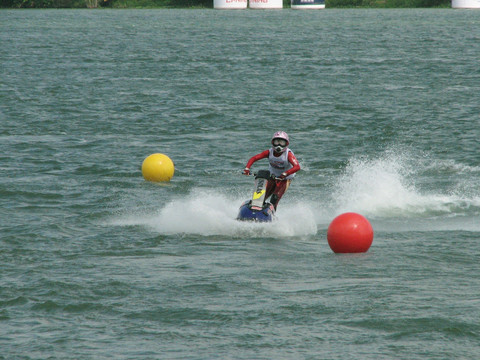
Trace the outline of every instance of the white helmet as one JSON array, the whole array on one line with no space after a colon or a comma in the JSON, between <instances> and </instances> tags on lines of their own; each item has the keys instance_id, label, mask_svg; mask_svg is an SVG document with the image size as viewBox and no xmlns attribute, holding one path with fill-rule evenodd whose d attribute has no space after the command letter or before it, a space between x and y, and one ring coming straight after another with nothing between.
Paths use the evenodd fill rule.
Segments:
<instances>
[{"instance_id":1,"label":"white helmet","mask_svg":"<svg viewBox=\"0 0 480 360\"><path fill-rule=\"evenodd\" d=\"M271 142L275 151L275 152L280 153L285 152L289 144L289 138L287 133L283 131L278 131L276 132L275 132L272 138Z\"/></svg>"}]
</instances>

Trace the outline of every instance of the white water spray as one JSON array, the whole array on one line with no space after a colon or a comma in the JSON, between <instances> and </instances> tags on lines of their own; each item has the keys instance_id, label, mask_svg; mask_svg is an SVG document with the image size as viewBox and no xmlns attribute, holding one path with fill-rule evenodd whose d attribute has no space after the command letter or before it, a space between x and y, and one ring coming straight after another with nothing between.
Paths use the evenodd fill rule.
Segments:
<instances>
[{"instance_id":1,"label":"white water spray","mask_svg":"<svg viewBox=\"0 0 480 360\"><path fill-rule=\"evenodd\" d=\"M300 203L285 205L277 213L276 220L271 223L261 223L241 222L236 220L239 207L244 199L228 197L225 195L203 190L195 190L186 197L178 198L170 201L157 212L150 215L129 215L121 220L122 225L140 225L147 226L162 234L196 234L205 236L222 235L234 237L280 237L307 236L316 234L317 230L314 214L310 208Z\"/></svg>"},{"instance_id":2,"label":"white water spray","mask_svg":"<svg viewBox=\"0 0 480 360\"><path fill-rule=\"evenodd\" d=\"M315 193L309 194L307 198L296 198L291 191L287 199L283 199L276 214L276 221L272 223L259 223L241 222L236 220L239 206L246 198L202 189L195 189L186 195L171 199L159 207L156 211L148 213L130 210L109 223L123 226L138 225L147 227L161 234L195 234L203 236L227 236L236 238L299 237L316 235L319 229L326 229L335 216L345 212L357 212L375 221L376 229L386 229L396 231L443 229L452 230L480 231L477 219L480 213L479 177L480 169L451 161L434 161L400 152L389 151L376 158L355 157L350 160L342 174L331 180L333 185L329 188L329 194ZM455 179L450 185L440 190L431 179L450 179Z\"/></svg>"},{"instance_id":3,"label":"white water spray","mask_svg":"<svg viewBox=\"0 0 480 360\"><path fill-rule=\"evenodd\" d=\"M452 161L434 161L404 153L390 151L377 158L369 158L355 157L350 160L344 172L335 182L332 192L332 207L337 214L349 211L357 212L370 217L380 219L444 218L459 217L467 217L468 229L471 230L471 215L478 215L480 208L480 197L478 191L478 177L479 169L456 163ZM448 180L448 185L443 184L443 189L438 184L438 178ZM425 187L425 183L432 179L432 171L436 180ZM421 188L422 183L427 190Z\"/></svg>"}]
</instances>

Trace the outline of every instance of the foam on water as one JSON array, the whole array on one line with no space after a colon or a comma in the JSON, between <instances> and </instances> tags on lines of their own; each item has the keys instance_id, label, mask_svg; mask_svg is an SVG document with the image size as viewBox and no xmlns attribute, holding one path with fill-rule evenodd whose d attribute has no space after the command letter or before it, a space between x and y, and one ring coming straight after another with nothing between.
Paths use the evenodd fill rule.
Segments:
<instances>
[{"instance_id":1,"label":"foam on water","mask_svg":"<svg viewBox=\"0 0 480 360\"><path fill-rule=\"evenodd\" d=\"M480 200L478 178L480 169L451 161L434 160L400 151L388 151L375 158L357 157L351 158L343 172L336 178L331 181L333 185L329 188L330 194L315 194L299 197L290 193L288 199L282 200L273 223L258 223L240 222L236 220L239 206L246 198L211 190L195 188L188 194L173 198L152 212L129 210L111 222L117 225L138 225L145 226L161 234L197 234L206 236L221 235L236 237L297 237L315 235L319 229L326 229L335 216L345 212L357 212L375 222L376 229L387 229L391 231L414 231L451 230L480 231L480 226L476 220L480 212ZM432 178L449 178L444 173L450 173L451 183L440 186L432 182Z\"/></svg>"},{"instance_id":2,"label":"foam on water","mask_svg":"<svg viewBox=\"0 0 480 360\"><path fill-rule=\"evenodd\" d=\"M314 235L317 231L316 220L312 209L308 206L301 203L287 204L277 211L276 221L269 223L261 223L241 222L236 220L239 207L244 200L240 198L232 198L226 195L203 190L196 189L189 195L172 200L152 215L138 214L131 214L118 218L113 222L117 225L144 225L162 234L197 234L206 236L217 235L225 235L235 237L285 237Z\"/></svg>"},{"instance_id":3,"label":"foam on water","mask_svg":"<svg viewBox=\"0 0 480 360\"><path fill-rule=\"evenodd\" d=\"M389 151L376 158L354 157L349 162L344 171L332 187L331 205L334 212L338 214L349 211L354 211L373 218L386 220L397 219L417 219L435 219L443 224L438 224L443 230L456 230L465 228L461 224L465 224L468 231L480 231L480 225L472 226L471 218L480 215L480 200L478 178L479 168L457 163L451 160L445 161L433 160L401 152ZM451 172L451 180L449 184L441 186L430 182L432 172ZM427 228L436 228L437 225L430 225ZM417 224L425 225L423 220ZM444 222L445 217L450 220Z\"/></svg>"}]
</instances>

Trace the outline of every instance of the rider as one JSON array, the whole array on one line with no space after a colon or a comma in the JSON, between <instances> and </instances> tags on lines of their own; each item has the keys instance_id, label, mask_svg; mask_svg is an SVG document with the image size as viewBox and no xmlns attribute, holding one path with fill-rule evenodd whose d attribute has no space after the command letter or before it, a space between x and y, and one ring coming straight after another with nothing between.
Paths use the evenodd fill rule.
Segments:
<instances>
[{"instance_id":1,"label":"rider","mask_svg":"<svg viewBox=\"0 0 480 360\"><path fill-rule=\"evenodd\" d=\"M292 150L288 148L289 142L289 138L286 132L282 131L276 131L271 139L272 147L250 158L243 172L244 175L250 175L250 168L253 163L261 159L268 158L270 164L269 169L270 173L277 178L274 180L269 180L267 185L265 199L266 199L271 195L270 203L276 208L277 208L278 203L288 188L296 172L300 170L300 166Z\"/></svg>"}]
</instances>

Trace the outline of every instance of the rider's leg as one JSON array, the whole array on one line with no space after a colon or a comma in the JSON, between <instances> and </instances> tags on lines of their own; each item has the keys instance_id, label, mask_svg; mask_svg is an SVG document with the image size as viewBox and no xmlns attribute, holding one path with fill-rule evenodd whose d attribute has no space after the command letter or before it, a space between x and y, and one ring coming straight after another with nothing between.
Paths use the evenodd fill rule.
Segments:
<instances>
[{"instance_id":1,"label":"rider's leg","mask_svg":"<svg viewBox=\"0 0 480 360\"><path fill-rule=\"evenodd\" d=\"M268 180L267 183L266 190L265 199L269 199L267 198L274 192L276 185L276 184L275 180Z\"/></svg>"},{"instance_id":2,"label":"rider's leg","mask_svg":"<svg viewBox=\"0 0 480 360\"><path fill-rule=\"evenodd\" d=\"M277 207L280 200L284 194L287 190L291 182L290 178L289 180L279 181L278 181L271 197L270 201L276 210Z\"/></svg>"}]
</instances>

